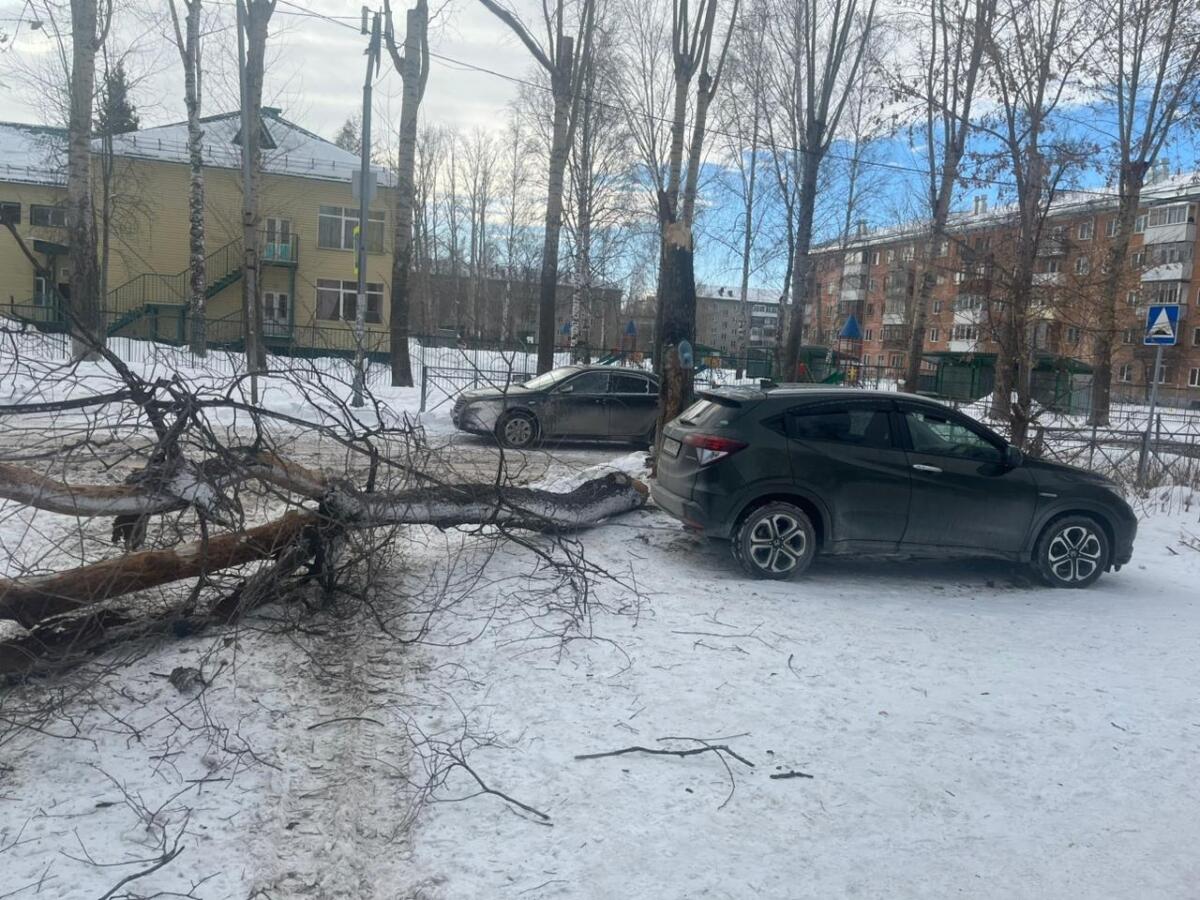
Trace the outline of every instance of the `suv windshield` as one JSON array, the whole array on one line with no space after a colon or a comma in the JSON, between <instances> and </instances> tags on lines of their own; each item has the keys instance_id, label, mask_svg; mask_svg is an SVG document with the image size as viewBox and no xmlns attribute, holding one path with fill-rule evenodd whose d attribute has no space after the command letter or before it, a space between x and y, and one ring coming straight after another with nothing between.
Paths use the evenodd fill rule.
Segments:
<instances>
[{"instance_id":1,"label":"suv windshield","mask_svg":"<svg viewBox=\"0 0 1200 900\"><path fill-rule=\"evenodd\" d=\"M701 399L693 403L679 416L678 421L684 425L697 426L726 425L738 407L726 406L708 399Z\"/></svg>"}]
</instances>

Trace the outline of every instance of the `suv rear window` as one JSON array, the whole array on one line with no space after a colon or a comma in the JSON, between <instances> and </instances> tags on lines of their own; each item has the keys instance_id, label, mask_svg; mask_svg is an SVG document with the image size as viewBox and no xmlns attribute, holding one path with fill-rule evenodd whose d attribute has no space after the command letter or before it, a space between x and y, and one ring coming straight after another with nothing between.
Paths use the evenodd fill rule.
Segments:
<instances>
[{"instance_id":1,"label":"suv rear window","mask_svg":"<svg viewBox=\"0 0 1200 900\"><path fill-rule=\"evenodd\" d=\"M720 426L727 425L735 416L740 407L721 404L708 399L702 399L696 401L683 412L677 421L688 426Z\"/></svg>"},{"instance_id":2,"label":"suv rear window","mask_svg":"<svg viewBox=\"0 0 1200 900\"><path fill-rule=\"evenodd\" d=\"M866 407L834 408L826 407L818 410L800 409L790 411L786 417L788 437L800 440L844 443L867 447L890 448L892 443L889 415L887 411Z\"/></svg>"}]
</instances>

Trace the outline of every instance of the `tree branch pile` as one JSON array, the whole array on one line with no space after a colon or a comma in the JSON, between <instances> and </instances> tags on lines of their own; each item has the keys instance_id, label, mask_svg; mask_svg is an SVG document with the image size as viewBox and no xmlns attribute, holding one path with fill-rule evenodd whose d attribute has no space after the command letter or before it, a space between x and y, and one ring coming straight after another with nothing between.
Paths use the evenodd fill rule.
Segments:
<instances>
[{"instance_id":1,"label":"tree branch pile","mask_svg":"<svg viewBox=\"0 0 1200 900\"><path fill-rule=\"evenodd\" d=\"M402 526L473 527L481 533L508 539L514 529L563 536L644 505L646 487L624 474L609 472L564 494L506 483L502 472L488 483L452 483L434 476L413 463L425 458L420 430L404 419L397 423L376 403L379 423L363 426L332 392L294 374L295 387L323 394L315 408L334 411L309 421L245 403L229 390L218 396L191 387L179 378L149 383L105 350L101 351L127 389L65 400L9 404L0 411L0 434L29 409L86 436L70 446L92 447L104 421L138 420L134 433L148 436L140 447L131 433L122 446L139 464L120 482L92 480L71 470L77 454L40 468L0 461L0 498L15 506L74 517L84 535L93 521L112 517L111 541L125 550L120 555L91 559L88 541L61 540L46 555L52 571L32 567L0 580L0 674L22 674L62 666L115 642L155 632L186 634L211 624L232 622L248 610L315 582L329 595L343 576L339 554L354 534ZM279 453L282 428L325 437L347 452L344 469L334 475L317 470ZM214 419L238 416L254 440ZM164 603L147 592L173 587ZM69 444L53 432L46 437L52 446ZM565 565L578 565L569 549Z\"/></svg>"}]
</instances>

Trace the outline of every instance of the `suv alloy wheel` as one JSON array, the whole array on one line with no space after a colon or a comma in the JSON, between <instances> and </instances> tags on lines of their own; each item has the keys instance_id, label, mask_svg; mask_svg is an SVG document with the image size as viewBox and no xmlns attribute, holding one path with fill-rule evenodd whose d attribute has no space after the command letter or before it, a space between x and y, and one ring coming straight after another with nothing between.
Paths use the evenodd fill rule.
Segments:
<instances>
[{"instance_id":1,"label":"suv alloy wheel","mask_svg":"<svg viewBox=\"0 0 1200 900\"><path fill-rule=\"evenodd\" d=\"M733 555L746 573L756 578L784 580L799 574L808 568L815 554L816 546L815 531L807 514L797 506L783 501L773 501L753 510L742 519L735 531L731 545Z\"/></svg>"}]
</instances>

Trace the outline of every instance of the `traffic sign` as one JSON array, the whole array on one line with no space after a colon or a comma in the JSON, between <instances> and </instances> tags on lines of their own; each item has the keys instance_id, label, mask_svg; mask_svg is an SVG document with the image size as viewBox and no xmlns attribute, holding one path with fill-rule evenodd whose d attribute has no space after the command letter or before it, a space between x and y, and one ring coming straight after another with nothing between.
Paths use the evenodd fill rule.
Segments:
<instances>
[{"instance_id":1,"label":"traffic sign","mask_svg":"<svg viewBox=\"0 0 1200 900\"><path fill-rule=\"evenodd\" d=\"M1177 344L1180 309L1179 304L1158 304L1148 306L1144 341L1144 345L1157 346L1173 346Z\"/></svg>"}]
</instances>

